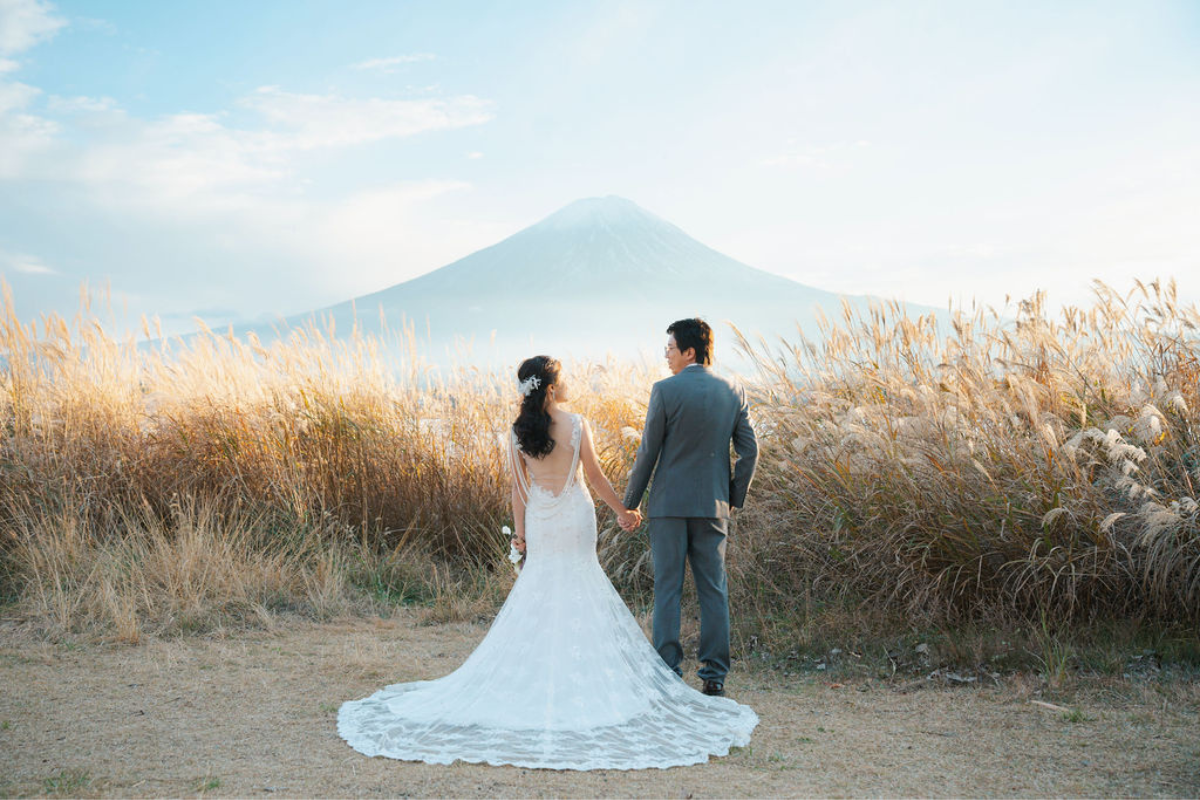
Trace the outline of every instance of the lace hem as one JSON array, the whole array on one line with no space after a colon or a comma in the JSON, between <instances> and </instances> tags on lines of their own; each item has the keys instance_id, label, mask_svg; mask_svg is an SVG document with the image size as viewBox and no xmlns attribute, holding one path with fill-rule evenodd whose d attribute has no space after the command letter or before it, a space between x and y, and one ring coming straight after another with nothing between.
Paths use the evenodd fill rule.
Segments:
<instances>
[{"instance_id":1,"label":"lace hem","mask_svg":"<svg viewBox=\"0 0 1200 800\"><path fill-rule=\"evenodd\" d=\"M663 769L706 763L710 758L727 756L731 748L747 746L759 719L748 707L739 706L737 718L719 738L709 734L690 742L686 741L696 731L659 729L648 735L648 729L661 728L645 717L631 725L580 733L539 731L491 730L477 726L458 728L443 725L391 726L389 730L366 733L355 709L356 703L346 703L339 714L338 733L357 751L368 756L446 765L459 761L466 763L570 771Z\"/></svg>"}]
</instances>

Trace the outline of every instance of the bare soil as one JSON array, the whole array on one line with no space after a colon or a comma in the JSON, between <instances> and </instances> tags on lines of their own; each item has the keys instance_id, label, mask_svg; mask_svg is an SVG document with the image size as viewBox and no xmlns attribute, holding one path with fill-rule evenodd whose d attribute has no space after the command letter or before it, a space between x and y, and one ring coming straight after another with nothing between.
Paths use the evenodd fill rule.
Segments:
<instances>
[{"instance_id":1,"label":"bare soil","mask_svg":"<svg viewBox=\"0 0 1200 800\"><path fill-rule=\"evenodd\" d=\"M1192 681L1093 681L1053 700L1069 712L1037 705L1039 683L1020 677L953 688L922 679L880 681L812 675L785 677L762 666L737 664L729 682L730 695L756 709L762 719L750 746L703 765L665 770L562 772L458 763L448 767L363 757L336 735L336 710L342 702L367 695L385 683L438 677L455 669L485 634L485 624L426 625L420 613L405 611L390 619L278 623L272 629L121 645L44 643L11 626L0 629L0 796L335 796L541 797L1012 796L1200 796L1200 690Z\"/></svg>"}]
</instances>

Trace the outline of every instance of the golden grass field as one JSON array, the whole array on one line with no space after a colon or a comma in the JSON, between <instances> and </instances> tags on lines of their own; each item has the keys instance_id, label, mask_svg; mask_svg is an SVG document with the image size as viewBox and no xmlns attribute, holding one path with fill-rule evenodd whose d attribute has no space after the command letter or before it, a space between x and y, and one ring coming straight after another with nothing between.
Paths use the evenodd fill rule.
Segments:
<instances>
[{"instance_id":1,"label":"golden grass field","mask_svg":"<svg viewBox=\"0 0 1200 800\"><path fill-rule=\"evenodd\" d=\"M1193 629L1200 616L1200 313L1177 303L1173 284L1154 282L1121 292L1097 283L1094 305L1050 315L1036 296L1005 317L992 311L956 312L948 330L931 317L908 318L897 304L881 306L864 318L850 313L786 342L747 341L718 326L718 357L738 347L758 368L745 378L761 448L758 474L733 533L729 564L738 650L783 652L828 640L941 630L940 649L954 663L1003 659L1017 631L1026 660L1051 675L1080 666L1085 639L1096 667L1120 670L1123 656L1105 650L1151 643L1194 663L1200 659ZM514 377L470 366L437 371L422 358L411 331L334 337L315 328L269 346L210 333L147 347L108 338L87 306L76 319L17 320L6 296L0 343L5 365L0 376L0 589L6 615L48 639L81 636L133 643L152 635L259 625L281 613L321 620L416 603L440 620L474 619L495 610L511 583L501 526L511 517L501 445L514 412ZM578 410L590 418L606 472L619 488L633 459L651 383L666 372L613 360L568 366ZM650 587L645 535L621 535L605 509L601 514L601 561L630 604L644 608Z\"/></svg>"}]
</instances>

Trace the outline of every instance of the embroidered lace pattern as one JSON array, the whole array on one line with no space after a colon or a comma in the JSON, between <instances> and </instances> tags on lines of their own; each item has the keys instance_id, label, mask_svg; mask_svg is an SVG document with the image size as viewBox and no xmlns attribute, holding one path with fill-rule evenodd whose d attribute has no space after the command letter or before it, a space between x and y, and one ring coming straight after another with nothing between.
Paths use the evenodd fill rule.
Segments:
<instances>
[{"instance_id":1,"label":"embroidered lace pattern","mask_svg":"<svg viewBox=\"0 0 1200 800\"><path fill-rule=\"evenodd\" d=\"M444 764L460 761L570 770L663 768L704 762L712 755L726 755L731 746L746 746L759 719L754 711L727 698L707 697L689 686L664 665L597 562L595 508L581 477L578 454L582 420L575 415L571 437L572 471L562 491L556 494L535 484L527 486L526 565L483 641L458 670L437 680L393 684L362 700L347 702L339 710L338 733L355 749L367 755Z\"/></svg>"}]
</instances>

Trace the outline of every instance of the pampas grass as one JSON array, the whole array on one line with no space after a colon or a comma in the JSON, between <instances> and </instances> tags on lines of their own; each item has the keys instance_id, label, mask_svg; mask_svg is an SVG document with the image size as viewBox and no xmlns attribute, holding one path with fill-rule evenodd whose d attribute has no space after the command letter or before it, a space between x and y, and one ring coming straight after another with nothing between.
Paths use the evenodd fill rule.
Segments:
<instances>
[{"instance_id":1,"label":"pampas grass","mask_svg":"<svg viewBox=\"0 0 1200 800\"><path fill-rule=\"evenodd\" d=\"M511 584L500 527L510 518L503 443L514 411L511 375L471 367L436 371L424 360L411 329L370 336L309 328L269 345L210 332L149 347L109 338L86 307L72 323L53 315L31 323L17 319L7 292L0 330L0 591L17 614L51 633L91 631L130 642L143 635L262 623L282 610L320 618L412 601L430 606L433 620L487 615ZM761 446L760 468L730 549L731 590L742 643L786 637L837 618L852 626L870 618L934 625L995 617L1066 622L1118 617L1195 623L1200 605L1198 314L1178 304L1173 285L1154 282L1122 294L1098 284L1093 306L1049 315L1040 296L1022 303L1012 321L994 312L954 312L948 331L930 317L910 318L894 303L822 323L821 330L778 343L739 339L756 371L746 379ZM603 467L618 487L631 466L655 370L611 361L568 366L580 410L591 420ZM622 534L602 508L600 559L625 597L644 605L651 585L646 536Z\"/></svg>"},{"instance_id":2,"label":"pampas grass","mask_svg":"<svg viewBox=\"0 0 1200 800\"><path fill-rule=\"evenodd\" d=\"M931 316L911 319L894 303L860 319L847 308L840 322L823 324L820 338L775 348L740 340L760 370L754 389L766 456L755 496L754 527L773 532L758 557L775 563L793 592L821 581L823 592L856 598L914 619L951 620L1002 612L1032 621L1048 616L1062 622L1118 616L1194 622L1200 614L1200 520L1196 504L1200 465L1200 314L1178 304L1174 284L1139 283L1126 296L1100 284L1091 309L1066 308L1056 320L1047 315L1041 295L1023 303L1011 322L992 312L954 313L948 336Z\"/></svg>"}]
</instances>

